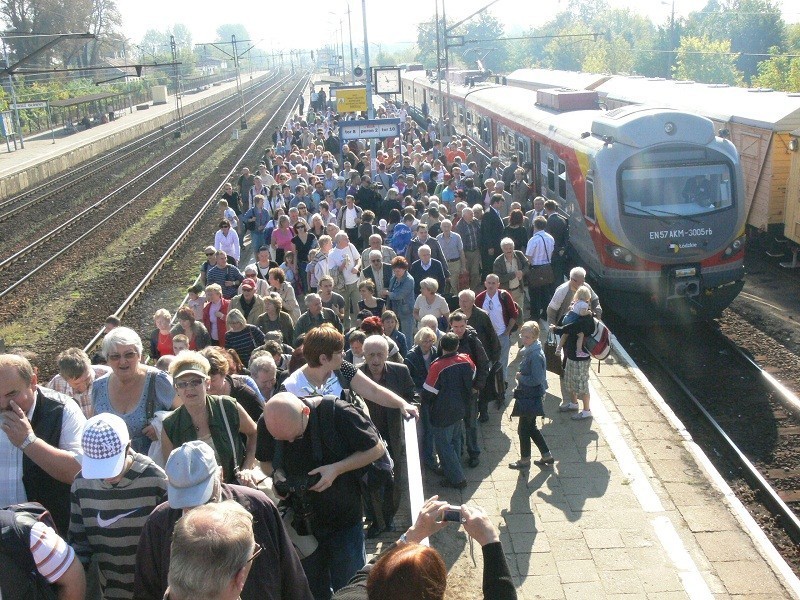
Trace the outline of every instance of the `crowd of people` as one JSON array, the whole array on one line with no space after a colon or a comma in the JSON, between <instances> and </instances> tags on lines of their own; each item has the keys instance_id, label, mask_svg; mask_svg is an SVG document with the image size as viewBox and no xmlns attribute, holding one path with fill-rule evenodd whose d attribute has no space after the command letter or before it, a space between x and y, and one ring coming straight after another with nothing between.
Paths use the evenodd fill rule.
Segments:
<instances>
[{"instance_id":1,"label":"crowd of people","mask_svg":"<svg viewBox=\"0 0 800 600\"><path fill-rule=\"evenodd\" d=\"M139 600L217 598L401 598L412 585L436 599L443 596L447 574L440 556L418 543L444 526L443 511L451 511L485 550L485 597L516 598L496 529L480 509L429 499L412 528L367 566L364 540L393 531L405 475L403 419L418 418L419 452L424 467L440 477L441 488L462 489L468 485L464 469L480 465L480 428L490 420L490 404L504 409L508 387L513 387L522 455L509 468L549 467L556 460L536 425L547 383L540 332L558 332L565 352L564 399L558 410L574 412L573 419L591 418L588 384L589 358L582 344L601 308L580 267L567 271L568 222L554 201L535 196L529 165L487 160L463 138L438 139L434 129L418 125L403 105L383 116L400 117L403 135L368 149L361 140L339 144L336 114L318 101L285 123L253 172L246 168L223 188L217 232L185 301L174 316L165 307L155 311L151 332L137 332L109 316L100 353L91 358L78 348L67 349L57 357L58 373L44 386L38 375L38 357L30 353L0 355L0 460L4 465L0 490L0 519L13 519L38 501L50 515L18 530L33 554L44 544L54 556L38 566L46 585L57 585L64 598L135 598ZM515 342L522 347L516 381L508 382L509 352ZM531 461L531 440L542 456Z\"/></svg>"}]
</instances>

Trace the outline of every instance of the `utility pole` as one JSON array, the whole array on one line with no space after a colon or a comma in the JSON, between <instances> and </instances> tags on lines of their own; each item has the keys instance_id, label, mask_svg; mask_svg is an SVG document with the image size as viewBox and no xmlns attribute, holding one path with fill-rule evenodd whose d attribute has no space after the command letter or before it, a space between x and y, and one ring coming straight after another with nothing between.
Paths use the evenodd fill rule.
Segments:
<instances>
[{"instance_id":1,"label":"utility pole","mask_svg":"<svg viewBox=\"0 0 800 600\"><path fill-rule=\"evenodd\" d=\"M175 132L175 138L180 137L181 134L184 128L184 120L182 108L182 96L180 82L180 75L178 65L177 47L174 35L170 35L170 44L172 55L174 74L175 97L176 111L176 120L178 124L178 127Z\"/></svg>"},{"instance_id":2,"label":"utility pole","mask_svg":"<svg viewBox=\"0 0 800 600\"><path fill-rule=\"evenodd\" d=\"M12 136L15 150L17 149L17 135L19 138L21 149L24 149L24 141L19 116L19 110L17 107L17 101L15 89L11 72L9 70L8 75L8 82L10 90L15 123L16 135ZM9 51L3 38L3 50L5 58L6 68L10 70Z\"/></svg>"},{"instance_id":3,"label":"utility pole","mask_svg":"<svg viewBox=\"0 0 800 600\"><path fill-rule=\"evenodd\" d=\"M236 81L237 91L240 101L240 129L247 129L247 123L245 113L245 107L243 95L243 90L241 81L240 64L240 58L238 53L236 36L232 34L231 39L234 62L236 73Z\"/></svg>"},{"instance_id":4,"label":"utility pole","mask_svg":"<svg viewBox=\"0 0 800 600\"><path fill-rule=\"evenodd\" d=\"M351 84L354 84L355 80L355 76L353 72L354 66L354 51L352 35L351 17L351 13L350 6L348 0L347 5L348 24L349 34L350 58L350 76Z\"/></svg>"},{"instance_id":5,"label":"utility pole","mask_svg":"<svg viewBox=\"0 0 800 600\"><path fill-rule=\"evenodd\" d=\"M442 140L444 133L444 116L443 109L442 86L441 78L442 66L442 62L440 38L439 3L439 0L435 0L435 11L436 29L435 27L437 60L436 66L437 70L437 80L439 104L439 119L438 123L439 133L439 139Z\"/></svg>"},{"instance_id":6,"label":"utility pole","mask_svg":"<svg viewBox=\"0 0 800 600\"><path fill-rule=\"evenodd\" d=\"M362 0L362 12L363 20L364 42L365 74L366 87L367 115L368 120L374 119L374 109L372 99L372 75L370 66L368 34L367 29L366 0ZM375 158L375 140L370 140L370 162L369 167L371 177L374 177L373 166Z\"/></svg>"}]
</instances>

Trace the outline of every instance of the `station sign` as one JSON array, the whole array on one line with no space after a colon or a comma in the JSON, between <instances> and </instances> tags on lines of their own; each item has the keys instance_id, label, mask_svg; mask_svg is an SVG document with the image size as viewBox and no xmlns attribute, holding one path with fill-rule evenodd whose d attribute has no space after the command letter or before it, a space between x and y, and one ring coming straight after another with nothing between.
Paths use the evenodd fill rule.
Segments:
<instances>
[{"instance_id":1,"label":"station sign","mask_svg":"<svg viewBox=\"0 0 800 600\"><path fill-rule=\"evenodd\" d=\"M338 88L336 91L336 104L337 112L341 113L354 112L362 112L367 111L367 102L366 87L352 87L350 88Z\"/></svg>"},{"instance_id":2,"label":"station sign","mask_svg":"<svg viewBox=\"0 0 800 600\"><path fill-rule=\"evenodd\" d=\"M340 122L340 140L367 139L378 139L390 137L395 137L400 135L400 119L381 119Z\"/></svg>"},{"instance_id":3,"label":"station sign","mask_svg":"<svg viewBox=\"0 0 800 600\"><path fill-rule=\"evenodd\" d=\"M17 103L14 108L20 110L26 109L47 108L47 101L38 101L36 102Z\"/></svg>"}]
</instances>

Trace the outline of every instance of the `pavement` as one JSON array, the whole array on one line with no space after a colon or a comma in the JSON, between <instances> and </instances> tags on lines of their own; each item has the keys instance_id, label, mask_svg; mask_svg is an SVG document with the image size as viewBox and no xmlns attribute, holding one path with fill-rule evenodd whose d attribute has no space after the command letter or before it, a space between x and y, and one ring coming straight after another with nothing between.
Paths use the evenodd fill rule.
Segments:
<instances>
[{"instance_id":1,"label":"pavement","mask_svg":"<svg viewBox=\"0 0 800 600\"><path fill-rule=\"evenodd\" d=\"M757 599L800 598L800 583L666 404L623 351L617 348L597 373L597 361L593 361L591 384L592 420L574 421L556 409L562 398L558 377L550 373L542 432L556 460L554 467L517 472L506 466L520 456L515 419L509 420L511 405L501 413L491 409L491 422L482 425L482 463L475 469L465 468L469 484L462 492L437 488L438 477L425 474L425 497L438 493L453 504L476 504L486 510L500 530L501 540L521 599L701 599L740 598ZM472 562L464 533L452 526L433 536L432 545L441 551L449 568L449 587L458 586L462 598L480 598L481 551L475 549L476 567ZM407 510L397 517L403 531L411 520ZM381 537L381 542L393 541L401 531ZM512 362L508 380L513 380L517 362ZM372 544L370 550L377 552L383 544Z\"/></svg>"}]
</instances>

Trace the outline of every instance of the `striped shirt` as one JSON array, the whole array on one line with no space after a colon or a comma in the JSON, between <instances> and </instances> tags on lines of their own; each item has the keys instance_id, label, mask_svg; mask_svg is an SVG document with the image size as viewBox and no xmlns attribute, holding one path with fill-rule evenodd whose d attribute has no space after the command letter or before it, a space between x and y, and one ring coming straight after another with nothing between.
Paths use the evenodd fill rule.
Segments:
<instances>
[{"instance_id":1,"label":"striped shirt","mask_svg":"<svg viewBox=\"0 0 800 600\"><path fill-rule=\"evenodd\" d=\"M52 528L41 522L37 522L32 526L30 533L29 546L38 571L48 582L52 584L58 581L67 571L75 559L75 552Z\"/></svg>"},{"instance_id":2,"label":"striped shirt","mask_svg":"<svg viewBox=\"0 0 800 600\"><path fill-rule=\"evenodd\" d=\"M248 324L245 328L238 332L228 329L225 335L225 347L236 351L243 364L246 366L249 364L250 356L255 348L264 344L265 338L264 334L259 328L254 325Z\"/></svg>"},{"instance_id":3,"label":"striped shirt","mask_svg":"<svg viewBox=\"0 0 800 600\"><path fill-rule=\"evenodd\" d=\"M460 235L463 243L463 248L465 252L470 252L478 249L478 245L479 225L478 221L474 219L470 224L464 218L460 219L455 228L456 232Z\"/></svg>"},{"instance_id":4,"label":"striped shirt","mask_svg":"<svg viewBox=\"0 0 800 600\"><path fill-rule=\"evenodd\" d=\"M117 484L112 485L98 479L86 479L79 473L71 487L71 514L69 530L69 541L85 567L94 557L98 563L106 600L132 598L137 547L141 532L152 510L166 499L167 476L151 459L141 454L133 453L133 464Z\"/></svg>"},{"instance_id":5,"label":"striped shirt","mask_svg":"<svg viewBox=\"0 0 800 600\"><path fill-rule=\"evenodd\" d=\"M71 397L77 402L85 416L89 418L93 415L93 411L91 393L92 383L97 379L111 373L111 368L104 365L93 365L90 369L90 381L85 392L79 393L74 390L60 374L56 374L48 383L46 387Z\"/></svg>"}]
</instances>

